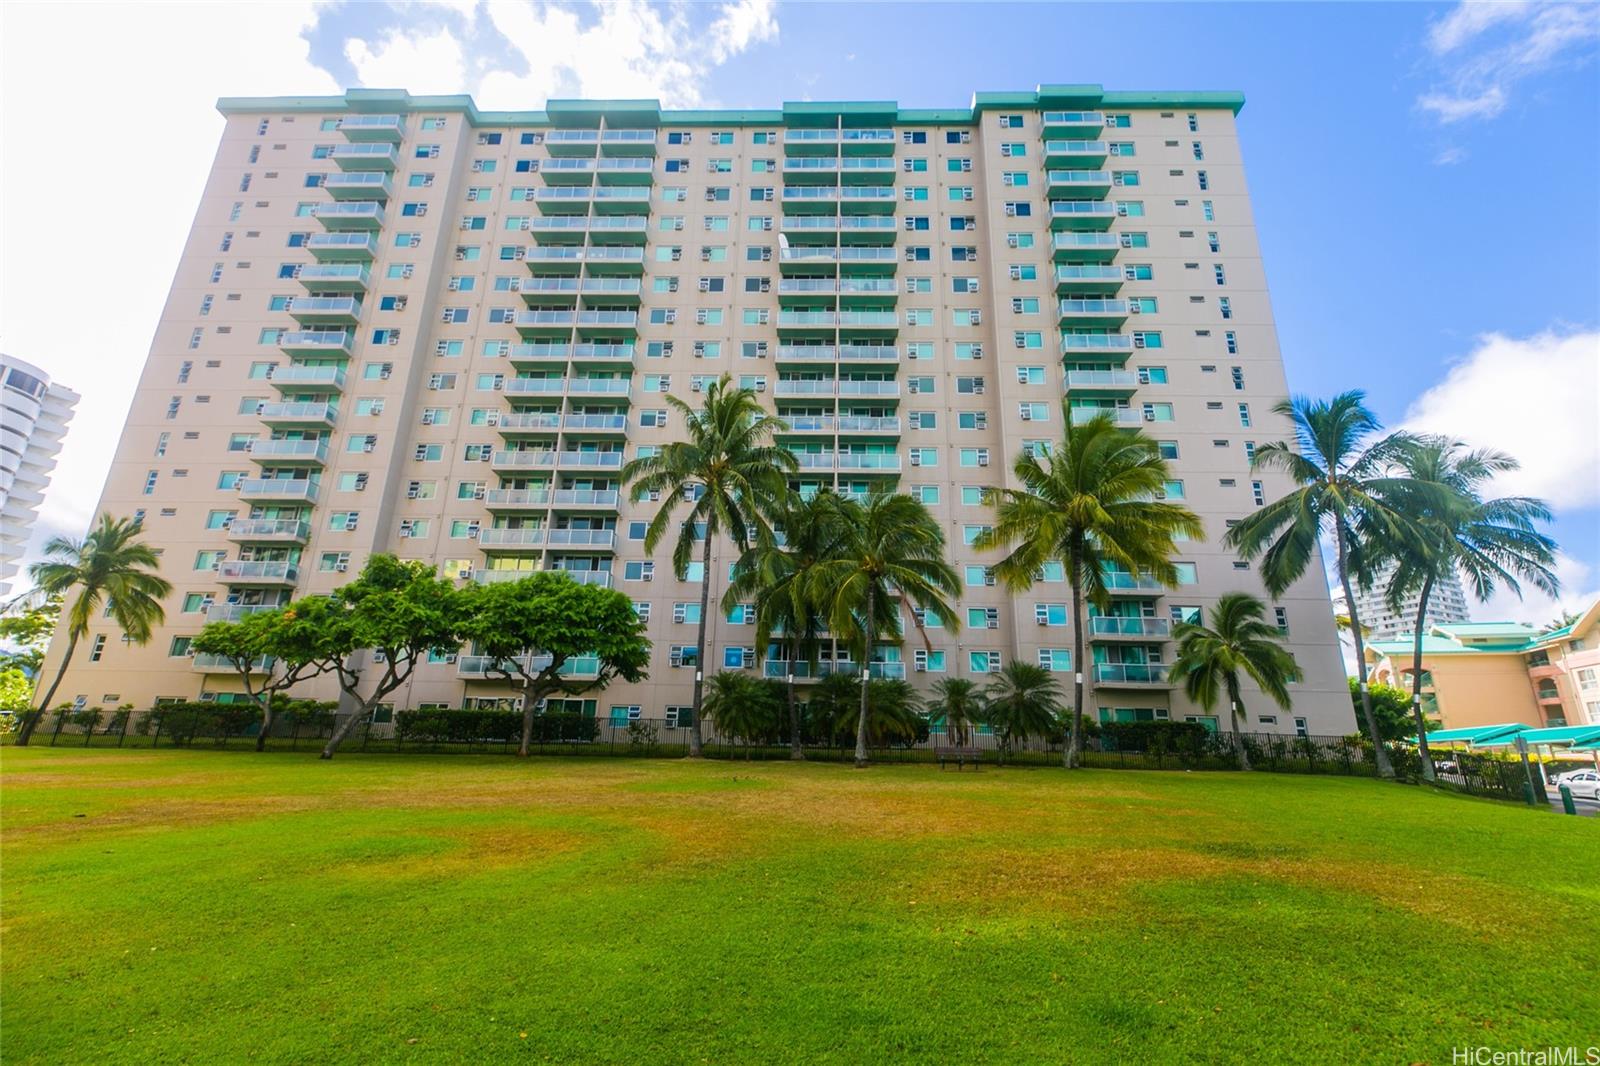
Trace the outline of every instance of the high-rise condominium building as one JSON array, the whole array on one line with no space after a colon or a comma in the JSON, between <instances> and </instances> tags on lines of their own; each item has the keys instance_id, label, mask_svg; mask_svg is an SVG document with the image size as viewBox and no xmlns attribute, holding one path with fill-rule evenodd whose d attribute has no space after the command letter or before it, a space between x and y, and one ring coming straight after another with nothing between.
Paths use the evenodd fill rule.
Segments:
<instances>
[{"instance_id":1,"label":"high-rise condominium building","mask_svg":"<svg viewBox=\"0 0 1600 1066\"><path fill-rule=\"evenodd\" d=\"M46 370L0 352L0 599L8 594L30 536L79 394L51 380Z\"/></svg>"},{"instance_id":2,"label":"high-rise condominium building","mask_svg":"<svg viewBox=\"0 0 1600 1066\"><path fill-rule=\"evenodd\" d=\"M1386 640L1416 631L1417 613L1420 603L1420 589L1403 597L1398 612L1389 605L1388 588L1395 571L1395 564L1390 563L1380 568L1370 586L1356 589L1356 598L1361 622L1373 639ZM1434 626L1467 623L1470 619L1468 604L1458 575L1452 572L1431 589L1424 632Z\"/></svg>"},{"instance_id":3,"label":"high-rise condominium building","mask_svg":"<svg viewBox=\"0 0 1600 1066\"><path fill-rule=\"evenodd\" d=\"M669 112L652 101L550 101L542 112L479 112L470 99L363 90L326 98L223 99L226 128L104 493L103 509L141 516L175 586L166 623L149 647L126 646L111 632L75 661L62 692L94 704L231 693L240 687L224 666L186 654L200 626L341 585L376 551L429 561L465 583L553 567L632 596L655 647L649 680L582 697L599 717L681 720L691 693L701 580L720 598L733 550L719 544L711 574L674 575L667 550L645 552L644 526L659 504L631 502L618 477L624 461L675 439L682 427L666 396L688 400L726 373L786 419L799 491L899 489L925 502L944 527L964 586L957 620L924 619L932 644L882 648L870 668L883 677L984 679L1011 658L1041 663L1072 680L1070 591L1055 565L1026 594L1008 594L970 543L990 519L984 489L1013 483L1012 460L1062 437L1063 401L1074 419L1100 412L1159 441L1175 472L1165 494L1202 514L1209 537L1182 545L1177 588L1113 572L1111 604L1088 621L1094 713L1125 721L1207 716L1166 683L1172 628L1230 590L1263 591L1257 572L1218 543L1227 525L1286 489L1283 478L1250 469L1256 444L1289 434L1272 406L1287 394L1234 126L1242 98L1232 93L1106 93L1096 86L1045 86L1036 91L977 95L971 107L921 111L881 102L793 103L774 110ZM1354 726L1320 561L1269 610L1305 668L1290 712L1253 700L1250 728L1342 734ZM474 705L510 694L467 647L419 670L397 705ZM706 667L783 676L779 651L755 646L749 609L711 618Z\"/></svg>"}]
</instances>

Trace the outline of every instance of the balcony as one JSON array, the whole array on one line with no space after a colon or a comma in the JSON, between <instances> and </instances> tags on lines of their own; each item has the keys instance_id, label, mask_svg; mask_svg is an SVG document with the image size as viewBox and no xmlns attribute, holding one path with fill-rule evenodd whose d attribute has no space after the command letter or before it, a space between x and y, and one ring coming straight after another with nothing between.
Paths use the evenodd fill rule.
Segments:
<instances>
[{"instance_id":1,"label":"balcony","mask_svg":"<svg viewBox=\"0 0 1600 1066\"><path fill-rule=\"evenodd\" d=\"M362 311L361 298L351 296L331 297L295 297L290 299L286 308L290 316L303 326L354 326L358 321Z\"/></svg>"},{"instance_id":2,"label":"balcony","mask_svg":"<svg viewBox=\"0 0 1600 1066\"><path fill-rule=\"evenodd\" d=\"M800 472L833 471L835 468L835 455L831 452L793 452L793 456Z\"/></svg>"},{"instance_id":3,"label":"balcony","mask_svg":"<svg viewBox=\"0 0 1600 1066\"><path fill-rule=\"evenodd\" d=\"M803 661L793 661L793 675L797 681L815 680L837 674L859 678L862 669L857 663L842 661L823 661L813 664ZM905 676L905 664L901 662L876 662L870 664L869 673L873 679L903 680ZM763 677L783 680L790 674L790 660L768 659L762 662Z\"/></svg>"},{"instance_id":4,"label":"balcony","mask_svg":"<svg viewBox=\"0 0 1600 1066\"><path fill-rule=\"evenodd\" d=\"M1065 386L1068 393L1098 393L1131 396L1139 387L1138 377L1134 372L1119 370L1068 370L1066 374Z\"/></svg>"},{"instance_id":5,"label":"balcony","mask_svg":"<svg viewBox=\"0 0 1600 1066\"><path fill-rule=\"evenodd\" d=\"M844 214L869 212L876 216L892 215L899 201L897 190L889 186L846 185L841 188L839 197L840 209Z\"/></svg>"},{"instance_id":6,"label":"balcony","mask_svg":"<svg viewBox=\"0 0 1600 1066\"><path fill-rule=\"evenodd\" d=\"M346 115L338 120L338 129L349 142L385 142L398 145L405 137L405 122L403 116L396 114L376 114L372 115Z\"/></svg>"},{"instance_id":7,"label":"balcony","mask_svg":"<svg viewBox=\"0 0 1600 1066\"><path fill-rule=\"evenodd\" d=\"M560 428L561 414L553 412L507 412L499 413L498 420L489 423L498 427L503 434L510 435L527 432L553 434Z\"/></svg>"},{"instance_id":8,"label":"balcony","mask_svg":"<svg viewBox=\"0 0 1600 1066\"><path fill-rule=\"evenodd\" d=\"M570 186L551 186L535 190L534 201L541 211L547 214L585 214L592 208L597 214L648 214L652 190L646 187L628 186L598 186L574 185Z\"/></svg>"},{"instance_id":9,"label":"balcony","mask_svg":"<svg viewBox=\"0 0 1600 1066\"><path fill-rule=\"evenodd\" d=\"M618 158L601 158L595 171L601 184L638 184L647 185L652 183L654 163L650 158L617 157Z\"/></svg>"},{"instance_id":10,"label":"balcony","mask_svg":"<svg viewBox=\"0 0 1600 1066\"><path fill-rule=\"evenodd\" d=\"M1132 336L1112 333L1067 333L1061 335L1061 350L1064 357L1077 358L1107 357L1124 359L1136 349Z\"/></svg>"},{"instance_id":11,"label":"balcony","mask_svg":"<svg viewBox=\"0 0 1600 1066\"><path fill-rule=\"evenodd\" d=\"M648 219L638 215L612 216L553 215L528 219L526 230L544 242L567 243L583 243L586 239L592 244L608 245L627 244L643 245L646 239Z\"/></svg>"},{"instance_id":12,"label":"balcony","mask_svg":"<svg viewBox=\"0 0 1600 1066\"><path fill-rule=\"evenodd\" d=\"M559 396L565 393L568 379L561 377L516 377L504 379L501 390L508 396Z\"/></svg>"},{"instance_id":13,"label":"balcony","mask_svg":"<svg viewBox=\"0 0 1600 1066\"><path fill-rule=\"evenodd\" d=\"M840 398L859 398L898 399L901 393L900 385L897 381L887 380L861 380L844 378L839 380L837 393Z\"/></svg>"},{"instance_id":14,"label":"balcony","mask_svg":"<svg viewBox=\"0 0 1600 1066\"><path fill-rule=\"evenodd\" d=\"M1079 230L1104 231L1110 228L1118 216L1116 205L1106 201L1078 200L1053 200L1050 204L1051 229L1056 230Z\"/></svg>"},{"instance_id":15,"label":"balcony","mask_svg":"<svg viewBox=\"0 0 1600 1066\"><path fill-rule=\"evenodd\" d=\"M1092 265L1058 265L1055 270L1056 291L1060 295L1114 295L1119 291L1125 280L1123 269L1113 265Z\"/></svg>"},{"instance_id":16,"label":"balcony","mask_svg":"<svg viewBox=\"0 0 1600 1066\"><path fill-rule=\"evenodd\" d=\"M398 161L398 151L393 145L381 143L358 143L334 146L330 156L342 172L380 172L391 173L396 169Z\"/></svg>"},{"instance_id":17,"label":"balcony","mask_svg":"<svg viewBox=\"0 0 1600 1066\"><path fill-rule=\"evenodd\" d=\"M840 154L847 156L884 156L893 155L899 137L892 128L848 128L839 131Z\"/></svg>"},{"instance_id":18,"label":"balcony","mask_svg":"<svg viewBox=\"0 0 1600 1066\"><path fill-rule=\"evenodd\" d=\"M901 419L896 416L877 416L841 415L836 418L836 430L841 435L859 434L869 436L898 436L901 431Z\"/></svg>"},{"instance_id":19,"label":"balcony","mask_svg":"<svg viewBox=\"0 0 1600 1066\"><path fill-rule=\"evenodd\" d=\"M1107 143L1102 140L1055 139L1044 141L1044 156L1047 169L1099 169L1105 162L1109 153Z\"/></svg>"},{"instance_id":20,"label":"balcony","mask_svg":"<svg viewBox=\"0 0 1600 1066\"><path fill-rule=\"evenodd\" d=\"M848 156L841 160L841 181L846 184L857 184L876 183L893 184L899 168L894 159L882 157Z\"/></svg>"},{"instance_id":21,"label":"balcony","mask_svg":"<svg viewBox=\"0 0 1600 1066\"><path fill-rule=\"evenodd\" d=\"M244 604L212 603L204 609L206 624L215 622L236 623L249 616L282 609L285 604Z\"/></svg>"},{"instance_id":22,"label":"balcony","mask_svg":"<svg viewBox=\"0 0 1600 1066\"><path fill-rule=\"evenodd\" d=\"M571 158L551 158L540 161L538 165L538 173L547 186L564 185L590 185L597 168L595 158L573 157Z\"/></svg>"},{"instance_id":23,"label":"balcony","mask_svg":"<svg viewBox=\"0 0 1600 1066\"><path fill-rule=\"evenodd\" d=\"M340 366L291 365L276 368L268 381L281 393L328 392L340 393L344 390L347 372Z\"/></svg>"},{"instance_id":24,"label":"balcony","mask_svg":"<svg viewBox=\"0 0 1600 1066\"><path fill-rule=\"evenodd\" d=\"M1118 327L1124 324L1129 316L1129 305L1126 299L1089 299L1067 298L1059 301L1059 321L1062 326L1095 326Z\"/></svg>"},{"instance_id":25,"label":"balcony","mask_svg":"<svg viewBox=\"0 0 1600 1066\"><path fill-rule=\"evenodd\" d=\"M297 478L246 478L238 480L237 485L241 499L247 502L315 503L318 495L318 485L309 479Z\"/></svg>"},{"instance_id":26,"label":"balcony","mask_svg":"<svg viewBox=\"0 0 1600 1066\"><path fill-rule=\"evenodd\" d=\"M575 329L633 331L637 329L638 312L631 310L579 310L575 311L539 310L517 311L514 321L515 327L526 337L537 334L564 333Z\"/></svg>"},{"instance_id":27,"label":"balcony","mask_svg":"<svg viewBox=\"0 0 1600 1066\"><path fill-rule=\"evenodd\" d=\"M312 210L312 216L318 220L326 231L333 232L360 231L376 231L384 225L385 213L383 205L370 201L361 202L327 203L315 205Z\"/></svg>"},{"instance_id":28,"label":"balcony","mask_svg":"<svg viewBox=\"0 0 1600 1066\"><path fill-rule=\"evenodd\" d=\"M809 156L785 157L782 162L782 170L785 181L834 183L837 179L840 161L835 155L822 156Z\"/></svg>"},{"instance_id":29,"label":"balcony","mask_svg":"<svg viewBox=\"0 0 1600 1066\"><path fill-rule=\"evenodd\" d=\"M591 270L602 269L608 272L640 273L643 269L644 249L639 247L585 246L532 246L524 249L524 259L530 270L549 271L564 270L576 273L581 266L588 265Z\"/></svg>"},{"instance_id":30,"label":"balcony","mask_svg":"<svg viewBox=\"0 0 1600 1066\"><path fill-rule=\"evenodd\" d=\"M1167 687L1168 683L1165 664L1095 663L1093 680L1096 687L1139 688Z\"/></svg>"},{"instance_id":31,"label":"balcony","mask_svg":"<svg viewBox=\"0 0 1600 1066\"><path fill-rule=\"evenodd\" d=\"M315 402L271 402L259 404L256 416L264 423L275 428L309 428L326 429L332 428L338 417L337 407L330 402L319 401Z\"/></svg>"},{"instance_id":32,"label":"balcony","mask_svg":"<svg viewBox=\"0 0 1600 1066\"><path fill-rule=\"evenodd\" d=\"M232 659L213 653L197 653L192 656L191 665L196 672L207 674L238 674L238 668ZM247 668L250 674L269 674L276 660L269 656L260 656L250 661Z\"/></svg>"},{"instance_id":33,"label":"balcony","mask_svg":"<svg viewBox=\"0 0 1600 1066\"><path fill-rule=\"evenodd\" d=\"M839 131L831 128L821 129L797 128L783 130L783 144L786 152L790 155L838 155Z\"/></svg>"},{"instance_id":34,"label":"balcony","mask_svg":"<svg viewBox=\"0 0 1600 1066\"><path fill-rule=\"evenodd\" d=\"M1055 261L1073 263L1110 263L1122 249L1121 239L1117 234L1102 232L1052 232L1051 237L1052 253Z\"/></svg>"},{"instance_id":35,"label":"balcony","mask_svg":"<svg viewBox=\"0 0 1600 1066\"><path fill-rule=\"evenodd\" d=\"M1088 619L1090 638L1095 641L1130 640L1156 641L1169 639L1172 624L1166 619L1139 617L1093 616Z\"/></svg>"},{"instance_id":36,"label":"balcony","mask_svg":"<svg viewBox=\"0 0 1600 1066\"><path fill-rule=\"evenodd\" d=\"M837 396L837 383L836 379L781 379L774 384L774 395L779 398L801 398L824 397L832 398Z\"/></svg>"},{"instance_id":37,"label":"balcony","mask_svg":"<svg viewBox=\"0 0 1600 1066\"><path fill-rule=\"evenodd\" d=\"M266 560L225 560L218 566L218 580L231 585L261 585L272 586L295 585L298 580L298 564L288 561Z\"/></svg>"},{"instance_id":38,"label":"balcony","mask_svg":"<svg viewBox=\"0 0 1600 1066\"><path fill-rule=\"evenodd\" d=\"M619 470L623 464L623 453L618 451L562 450L496 450L491 457L491 466L496 469L514 470L537 469L585 470Z\"/></svg>"},{"instance_id":39,"label":"balcony","mask_svg":"<svg viewBox=\"0 0 1600 1066\"><path fill-rule=\"evenodd\" d=\"M375 201L386 203L394 191L389 175L379 172L353 172L326 175L322 186L335 201Z\"/></svg>"},{"instance_id":40,"label":"balcony","mask_svg":"<svg viewBox=\"0 0 1600 1066\"><path fill-rule=\"evenodd\" d=\"M476 583L494 583L521 580L538 571L523 570L473 569L470 577ZM608 588L612 587L612 575L609 571L586 570L559 570L551 572L561 572L580 584Z\"/></svg>"},{"instance_id":41,"label":"balcony","mask_svg":"<svg viewBox=\"0 0 1600 1066\"><path fill-rule=\"evenodd\" d=\"M297 330L287 331L279 335L278 346L287 355L312 357L328 355L350 356L352 335L348 330Z\"/></svg>"},{"instance_id":42,"label":"balcony","mask_svg":"<svg viewBox=\"0 0 1600 1066\"><path fill-rule=\"evenodd\" d=\"M609 435L624 434L627 429L627 418L625 414L567 414L561 420L561 428L567 432L586 434Z\"/></svg>"},{"instance_id":43,"label":"balcony","mask_svg":"<svg viewBox=\"0 0 1600 1066\"><path fill-rule=\"evenodd\" d=\"M547 654L534 656L530 654L517 657L513 660L506 660L484 655L459 655L456 660L456 676L462 680L483 680L513 682L520 683L518 668L530 674L535 674L547 668L553 661L553 657ZM505 571L526 576L527 572Z\"/></svg>"},{"instance_id":44,"label":"balcony","mask_svg":"<svg viewBox=\"0 0 1600 1066\"><path fill-rule=\"evenodd\" d=\"M1103 574L1103 582L1108 592L1115 595L1131 594L1144 596L1161 595L1165 593L1165 587L1156 579L1147 575L1136 576L1124 571L1111 571Z\"/></svg>"},{"instance_id":45,"label":"balcony","mask_svg":"<svg viewBox=\"0 0 1600 1066\"><path fill-rule=\"evenodd\" d=\"M617 509L620 493L616 490L574 489L488 489L484 498L485 507L492 513L501 511L513 512L552 509L585 509L594 508L612 510Z\"/></svg>"},{"instance_id":46,"label":"balcony","mask_svg":"<svg viewBox=\"0 0 1600 1066\"><path fill-rule=\"evenodd\" d=\"M306 242L306 248L319 263L371 263L378 251L378 239L375 235L363 233L324 233L312 235ZM362 288L366 287L364 277Z\"/></svg>"},{"instance_id":47,"label":"balcony","mask_svg":"<svg viewBox=\"0 0 1600 1066\"><path fill-rule=\"evenodd\" d=\"M530 528L484 528L479 531L477 537L479 547L484 550L503 549L519 549L537 547L542 547L545 543L546 530L538 527Z\"/></svg>"},{"instance_id":48,"label":"balcony","mask_svg":"<svg viewBox=\"0 0 1600 1066\"><path fill-rule=\"evenodd\" d=\"M655 155L658 135L655 129L607 129L601 135L600 148L603 155L619 157L646 157Z\"/></svg>"},{"instance_id":49,"label":"balcony","mask_svg":"<svg viewBox=\"0 0 1600 1066\"><path fill-rule=\"evenodd\" d=\"M781 191L781 201L786 212L834 214L839 198L839 190L833 186L797 185L783 187Z\"/></svg>"},{"instance_id":50,"label":"balcony","mask_svg":"<svg viewBox=\"0 0 1600 1066\"><path fill-rule=\"evenodd\" d=\"M309 537L310 530L309 523L295 519L234 519L227 528L228 540L238 543L285 543L304 544Z\"/></svg>"},{"instance_id":51,"label":"balcony","mask_svg":"<svg viewBox=\"0 0 1600 1066\"><path fill-rule=\"evenodd\" d=\"M1108 416L1116 427L1128 429L1138 429L1143 425L1142 411L1133 408L1080 406L1070 408L1072 424L1079 425L1092 421L1095 417L1103 415Z\"/></svg>"},{"instance_id":52,"label":"balcony","mask_svg":"<svg viewBox=\"0 0 1600 1066\"><path fill-rule=\"evenodd\" d=\"M1041 115L1042 135L1048 139L1090 138L1103 133L1105 128L1105 114L1097 111L1046 111Z\"/></svg>"},{"instance_id":53,"label":"balcony","mask_svg":"<svg viewBox=\"0 0 1600 1066\"><path fill-rule=\"evenodd\" d=\"M559 157L583 156L594 157L600 141L600 133L598 129L553 129L545 131L544 140L545 146L550 156Z\"/></svg>"},{"instance_id":54,"label":"balcony","mask_svg":"<svg viewBox=\"0 0 1600 1066\"><path fill-rule=\"evenodd\" d=\"M627 397L631 384L627 379L609 378L569 378L567 391L569 395Z\"/></svg>"},{"instance_id":55,"label":"balcony","mask_svg":"<svg viewBox=\"0 0 1600 1066\"><path fill-rule=\"evenodd\" d=\"M839 452L836 457L838 470L842 472L885 474L899 474L902 469L902 460L897 454Z\"/></svg>"},{"instance_id":56,"label":"balcony","mask_svg":"<svg viewBox=\"0 0 1600 1066\"><path fill-rule=\"evenodd\" d=\"M635 346L630 344L584 343L575 344L534 342L514 345L509 354L509 359L514 365L522 363L565 363L569 361L600 365L632 364L635 354Z\"/></svg>"},{"instance_id":57,"label":"balcony","mask_svg":"<svg viewBox=\"0 0 1600 1066\"><path fill-rule=\"evenodd\" d=\"M893 311L792 311L780 310L777 323L779 330L821 330L831 332L837 330L847 330L855 332L879 331L893 333L898 331L899 316Z\"/></svg>"},{"instance_id":58,"label":"balcony","mask_svg":"<svg viewBox=\"0 0 1600 1066\"><path fill-rule=\"evenodd\" d=\"M295 277L308 291L327 292L358 292L364 294L370 286L370 270L366 265L352 262L348 263L308 264L300 267Z\"/></svg>"},{"instance_id":59,"label":"balcony","mask_svg":"<svg viewBox=\"0 0 1600 1066\"><path fill-rule=\"evenodd\" d=\"M1052 199L1068 199L1079 198L1095 200L1103 199L1110 191L1113 185L1111 172L1103 170L1051 170L1046 173L1046 194Z\"/></svg>"},{"instance_id":60,"label":"balcony","mask_svg":"<svg viewBox=\"0 0 1600 1066\"><path fill-rule=\"evenodd\" d=\"M328 441L322 440L255 439L250 441L248 453L253 461L269 466L325 466L328 454Z\"/></svg>"}]
</instances>

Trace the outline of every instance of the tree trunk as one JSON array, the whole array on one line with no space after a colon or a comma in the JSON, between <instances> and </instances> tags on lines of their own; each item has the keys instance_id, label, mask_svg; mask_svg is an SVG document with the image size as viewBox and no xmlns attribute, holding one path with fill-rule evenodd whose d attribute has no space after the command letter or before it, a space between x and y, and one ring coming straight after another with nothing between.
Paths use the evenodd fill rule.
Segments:
<instances>
[{"instance_id":1,"label":"tree trunk","mask_svg":"<svg viewBox=\"0 0 1600 1066\"><path fill-rule=\"evenodd\" d=\"M344 741L352 731L357 721L363 721L370 717L373 708L381 697L381 694L375 694L370 702L358 701L358 710L342 724L336 727L320 754L320 758L324 760L331 759Z\"/></svg>"},{"instance_id":2,"label":"tree trunk","mask_svg":"<svg viewBox=\"0 0 1600 1066\"><path fill-rule=\"evenodd\" d=\"M1252 768L1239 724L1240 717L1246 717L1243 701L1235 695L1231 695L1230 701L1231 705L1230 718L1234 739L1239 767L1243 771L1250 771Z\"/></svg>"},{"instance_id":3,"label":"tree trunk","mask_svg":"<svg viewBox=\"0 0 1600 1066\"><path fill-rule=\"evenodd\" d=\"M19 747L27 746L38 723L49 709L50 701L54 696L62 681L66 670L72 658L78 641L76 635L70 635L68 644L58 671L48 690L23 725L14 744Z\"/></svg>"},{"instance_id":4,"label":"tree trunk","mask_svg":"<svg viewBox=\"0 0 1600 1066\"><path fill-rule=\"evenodd\" d=\"M786 680L786 693L791 735L791 745L790 758L797 761L804 760L802 732L797 700L797 688L795 680L795 670L801 647L801 642L797 635L791 645Z\"/></svg>"},{"instance_id":5,"label":"tree trunk","mask_svg":"<svg viewBox=\"0 0 1600 1066\"><path fill-rule=\"evenodd\" d=\"M689 758L700 758L702 754L701 712L703 683L706 666L706 635L712 579L712 542L714 534L712 524L708 520L703 551L703 571L701 607L697 633L697 659L695 667L689 742L690 742Z\"/></svg>"},{"instance_id":6,"label":"tree trunk","mask_svg":"<svg viewBox=\"0 0 1600 1066\"><path fill-rule=\"evenodd\" d=\"M270 694L263 694L259 699L262 709L262 721L255 744L255 751L264 752L267 737L273 722L273 713Z\"/></svg>"},{"instance_id":7,"label":"tree trunk","mask_svg":"<svg viewBox=\"0 0 1600 1066\"><path fill-rule=\"evenodd\" d=\"M524 684L522 696L522 726L518 752L518 757L526 757L530 756L536 701L530 699L529 687Z\"/></svg>"},{"instance_id":8,"label":"tree trunk","mask_svg":"<svg viewBox=\"0 0 1600 1066\"><path fill-rule=\"evenodd\" d=\"M1430 783L1436 781L1436 774L1428 744L1426 720L1421 708L1421 688L1423 649L1423 631L1427 607L1434 581L1431 573L1424 581L1419 598L1414 637L1412 683L1412 709L1418 737L1418 745L1422 777Z\"/></svg>"},{"instance_id":9,"label":"tree trunk","mask_svg":"<svg viewBox=\"0 0 1600 1066\"><path fill-rule=\"evenodd\" d=\"M869 581L863 625L863 660L860 666L862 671L855 757L855 768L865 768L868 764L867 737L867 725L869 709L870 665L873 648L873 632L874 588Z\"/></svg>"},{"instance_id":10,"label":"tree trunk","mask_svg":"<svg viewBox=\"0 0 1600 1066\"><path fill-rule=\"evenodd\" d=\"M1074 548L1069 559L1074 637L1074 668L1075 672L1072 717L1069 727L1067 747L1063 755L1063 764L1066 769L1077 768L1079 764L1079 738L1080 724L1083 716L1085 664L1084 660L1085 646L1082 612L1081 569L1082 562L1080 549Z\"/></svg>"},{"instance_id":11,"label":"tree trunk","mask_svg":"<svg viewBox=\"0 0 1600 1066\"><path fill-rule=\"evenodd\" d=\"M1347 534L1342 517L1336 520L1336 541L1339 575L1349 611L1356 658L1363 715L1373 744L1377 775L1384 779L1393 779L1395 775L1382 739L1373 713L1368 681L1368 670L1364 655L1364 643L1358 609L1348 570L1347 545Z\"/></svg>"}]
</instances>

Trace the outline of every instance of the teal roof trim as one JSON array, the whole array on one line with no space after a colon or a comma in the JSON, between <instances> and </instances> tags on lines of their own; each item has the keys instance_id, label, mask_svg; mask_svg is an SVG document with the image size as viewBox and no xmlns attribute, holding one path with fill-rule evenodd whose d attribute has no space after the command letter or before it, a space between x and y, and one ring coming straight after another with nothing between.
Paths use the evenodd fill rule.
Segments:
<instances>
[{"instance_id":1,"label":"teal roof trim","mask_svg":"<svg viewBox=\"0 0 1600 1066\"><path fill-rule=\"evenodd\" d=\"M1513 737L1517 734L1527 731L1529 727L1519 723L1509 723L1499 725L1470 727L1433 731L1426 734L1429 744L1438 743L1463 742L1478 744L1495 741L1503 737ZM1417 738L1411 737L1408 742L1415 743Z\"/></svg>"},{"instance_id":2,"label":"teal roof trim","mask_svg":"<svg viewBox=\"0 0 1600 1066\"><path fill-rule=\"evenodd\" d=\"M1481 746L1504 746L1509 745L1520 739L1531 745L1548 745L1563 746L1571 744L1587 744L1600 741L1600 727L1592 725L1577 725L1530 729L1486 742L1480 741Z\"/></svg>"},{"instance_id":3,"label":"teal roof trim","mask_svg":"<svg viewBox=\"0 0 1600 1066\"><path fill-rule=\"evenodd\" d=\"M814 123L829 117L851 123L928 124L967 124L976 122L984 111L1008 108L1035 109L1062 107L1137 109L1225 109L1237 114L1244 104L1244 94L1230 91L1155 92L1105 92L1100 85L1041 85L1033 92L976 92L968 109L903 109L894 101L788 101L779 109L662 111L659 101L646 99L592 100L548 100L545 110L480 112L469 95L414 96L403 90L356 88L333 96L225 97L218 100L217 109L225 115L295 112L463 113L473 126L582 126L597 122L602 114L610 122L635 126L678 125L758 125Z\"/></svg>"}]
</instances>

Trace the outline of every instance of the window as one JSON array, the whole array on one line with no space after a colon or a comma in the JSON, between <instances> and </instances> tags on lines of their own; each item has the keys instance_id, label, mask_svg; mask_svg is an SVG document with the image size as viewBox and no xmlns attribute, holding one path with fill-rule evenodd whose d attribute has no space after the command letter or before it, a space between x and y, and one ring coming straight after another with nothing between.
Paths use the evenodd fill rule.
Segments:
<instances>
[{"instance_id":1,"label":"window","mask_svg":"<svg viewBox=\"0 0 1600 1066\"><path fill-rule=\"evenodd\" d=\"M1250 408L1248 403L1239 403L1238 410L1240 425L1247 428L1251 426L1251 421Z\"/></svg>"},{"instance_id":2,"label":"window","mask_svg":"<svg viewBox=\"0 0 1600 1066\"><path fill-rule=\"evenodd\" d=\"M1274 615L1276 627L1280 634L1287 636L1290 632L1286 608L1280 606L1274 608Z\"/></svg>"},{"instance_id":3,"label":"window","mask_svg":"<svg viewBox=\"0 0 1600 1066\"><path fill-rule=\"evenodd\" d=\"M998 608L970 607L967 611L967 624L970 629L999 629L999 615Z\"/></svg>"},{"instance_id":4,"label":"window","mask_svg":"<svg viewBox=\"0 0 1600 1066\"><path fill-rule=\"evenodd\" d=\"M1035 623L1042 626L1063 627L1068 625L1070 615L1068 606L1063 603L1035 604Z\"/></svg>"},{"instance_id":5,"label":"window","mask_svg":"<svg viewBox=\"0 0 1600 1066\"><path fill-rule=\"evenodd\" d=\"M1072 673L1071 654L1070 649L1051 649L1041 648L1038 652L1038 665L1051 672Z\"/></svg>"},{"instance_id":6,"label":"window","mask_svg":"<svg viewBox=\"0 0 1600 1066\"><path fill-rule=\"evenodd\" d=\"M976 674L985 674L997 672L1001 669L1001 653L997 651L975 651L969 653L969 672Z\"/></svg>"}]
</instances>

